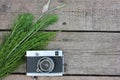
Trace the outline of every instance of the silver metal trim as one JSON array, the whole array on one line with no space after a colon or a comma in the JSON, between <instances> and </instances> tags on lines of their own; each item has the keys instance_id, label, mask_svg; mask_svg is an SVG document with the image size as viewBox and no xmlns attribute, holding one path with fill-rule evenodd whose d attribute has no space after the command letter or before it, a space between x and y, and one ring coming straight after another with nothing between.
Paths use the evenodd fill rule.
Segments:
<instances>
[{"instance_id":1,"label":"silver metal trim","mask_svg":"<svg viewBox=\"0 0 120 80\"><path fill-rule=\"evenodd\" d=\"M62 52L63 54L62 50L47 50L45 51L26 51L26 56L29 57L33 57L46 56L55 56L55 52L58 51L59 53L58 57L59 56L63 56Z\"/></svg>"},{"instance_id":2,"label":"silver metal trim","mask_svg":"<svg viewBox=\"0 0 120 80\"><path fill-rule=\"evenodd\" d=\"M62 73L28 73L25 75L30 76L62 76L64 74Z\"/></svg>"}]
</instances>

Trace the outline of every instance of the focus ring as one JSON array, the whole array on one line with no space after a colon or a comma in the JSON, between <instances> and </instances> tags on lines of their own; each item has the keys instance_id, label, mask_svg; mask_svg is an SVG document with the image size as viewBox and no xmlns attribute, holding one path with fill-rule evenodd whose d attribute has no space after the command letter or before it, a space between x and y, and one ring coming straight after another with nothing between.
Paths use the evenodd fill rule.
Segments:
<instances>
[{"instance_id":1,"label":"focus ring","mask_svg":"<svg viewBox=\"0 0 120 80\"><path fill-rule=\"evenodd\" d=\"M49 73L49 72L53 71L54 67L54 63L52 59L48 57L43 57L39 59L37 65L37 72Z\"/></svg>"}]
</instances>

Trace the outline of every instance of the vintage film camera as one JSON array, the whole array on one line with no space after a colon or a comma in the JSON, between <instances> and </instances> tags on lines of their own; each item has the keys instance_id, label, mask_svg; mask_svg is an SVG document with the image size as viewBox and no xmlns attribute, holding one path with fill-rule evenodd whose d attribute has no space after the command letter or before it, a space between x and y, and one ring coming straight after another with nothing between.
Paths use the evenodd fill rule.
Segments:
<instances>
[{"instance_id":1,"label":"vintage film camera","mask_svg":"<svg viewBox=\"0 0 120 80\"><path fill-rule=\"evenodd\" d=\"M60 50L48 50L46 51L28 51L26 52L27 60L26 68L27 72L26 75L29 76L62 76L64 71L64 59L63 52Z\"/></svg>"}]
</instances>

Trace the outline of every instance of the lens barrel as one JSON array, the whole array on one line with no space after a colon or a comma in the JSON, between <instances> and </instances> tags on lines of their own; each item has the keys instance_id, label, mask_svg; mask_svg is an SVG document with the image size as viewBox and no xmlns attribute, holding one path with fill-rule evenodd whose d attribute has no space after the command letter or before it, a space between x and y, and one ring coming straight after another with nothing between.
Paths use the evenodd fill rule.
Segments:
<instances>
[{"instance_id":1,"label":"lens barrel","mask_svg":"<svg viewBox=\"0 0 120 80\"><path fill-rule=\"evenodd\" d=\"M54 67L54 62L51 58L47 57L43 57L41 58L40 58L37 64L37 72L49 73L49 72L53 71Z\"/></svg>"}]
</instances>

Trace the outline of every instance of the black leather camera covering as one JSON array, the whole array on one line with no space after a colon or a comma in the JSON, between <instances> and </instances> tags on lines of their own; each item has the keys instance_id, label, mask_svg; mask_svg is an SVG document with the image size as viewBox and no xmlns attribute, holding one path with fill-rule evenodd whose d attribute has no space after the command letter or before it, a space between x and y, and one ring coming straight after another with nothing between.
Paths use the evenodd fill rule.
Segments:
<instances>
[{"instance_id":1,"label":"black leather camera covering","mask_svg":"<svg viewBox=\"0 0 120 80\"><path fill-rule=\"evenodd\" d=\"M37 67L37 63L40 58L43 58L41 57L27 57L27 62L26 66L27 64L26 68L28 69L26 69L28 73L40 73L42 72L38 72L36 71ZM49 73L56 73L63 72L63 57L59 56L55 57L57 56L50 56L52 57L48 56L50 58L54 61L54 66L55 64L53 71ZM46 55L46 57L47 57L47 56Z\"/></svg>"}]
</instances>

